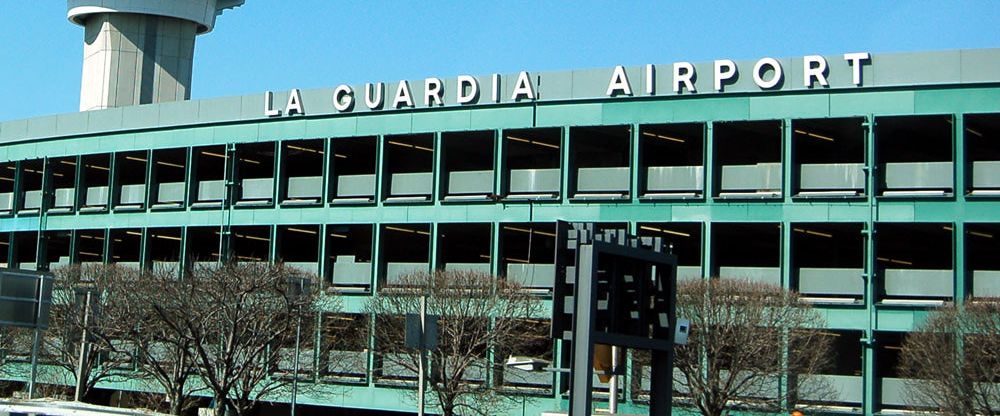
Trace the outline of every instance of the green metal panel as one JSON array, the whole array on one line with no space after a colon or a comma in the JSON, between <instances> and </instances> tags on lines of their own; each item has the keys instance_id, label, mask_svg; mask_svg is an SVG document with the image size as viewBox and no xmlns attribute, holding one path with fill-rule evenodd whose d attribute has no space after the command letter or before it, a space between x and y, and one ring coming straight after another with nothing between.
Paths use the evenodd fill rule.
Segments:
<instances>
[{"instance_id":1,"label":"green metal panel","mask_svg":"<svg viewBox=\"0 0 1000 416\"><path fill-rule=\"evenodd\" d=\"M430 110L424 111L414 112L412 118L412 127L413 131L459 131L471 129L471 116L472 110Z\"/></svg>"},{"instance_id":2,"label":"green metal panel","mask_svg":"<svg viewBox=\"0 0 1000 416\"><path fill-rule=\"evenodd\" d=\"M710 120L716 121L731 120L747 120L750 116L749 107L749 97L737 97L727 98L706 98L700 97L689 100L680 100L674 101L675 105L674 112L674 122L698 122Z\"/></svg>"},{"instance_id":3,"label":"green metal panel","mask_svg":"<svg viewBox=\"0 0 1000 416\"><path fill-rule=\"evenodd\" d=\"M877 92L845 93L831 93L830 98L830 117L856 116L870 113L887 114L914 114L914 91L881 91Z\"/></svg>"},{"instance_id":4,"label":"green metal panel","mask_svg":"<svg viewBox=\"0 0 1000 416\"><path fill-rule=\"evenodd\" d=\"M536 124L539 127L568 126L601 125L603 118L603 104L597 103L588 103L586 104L556 104L540 105L537 107Z\"/></svg>"},{"instance_id":5,"label":"green metal panel","mask_svg":"<svg viewBox=\"0 0 1000 416\"><path fill-rule=\"evenodd\" d=\"M412 115L408 113L388 113L384 114L359 116L357 119L357 135L404 134L413 132L412 127Z\"/></svg>"},{"instance_id":6,"label":"green metal panel","mask_svg":"<svg viewBox=\"0 0 1000 416\"><path fill-rule=\"evenodd\" d=\"M676 101L622 101L618 102L607 102L603 104L602 119L603 124L611 125L615 124L648 123L658 123L669 122L674 119L674 112L678 102Z\"/></svg>"},{"instance_id":7,"label":"green metal panel","mask_svg":"<svg viewBox=\"0 0 1000 416\"><path fill-rule=\"evenodd\" d=\"M791 117L799 118L822 117L830 116L830 100L828 94L798 94L794 95L781 95L754 97L749 97L749 119L769 119Z\"/></svg>"},{"instance_id":8,"label":"green metal panel","mask_svg":"<svg viewBox=\"0 0 1000 416\"><path fill-rule=\"evenodd\" d=\"M478 108L470 114L470 130L494 129L507 128L505 129L530 127L533 126L534 111L532 106L521 105L517 106L499 106Z\"/></svg>"}]
</instances>

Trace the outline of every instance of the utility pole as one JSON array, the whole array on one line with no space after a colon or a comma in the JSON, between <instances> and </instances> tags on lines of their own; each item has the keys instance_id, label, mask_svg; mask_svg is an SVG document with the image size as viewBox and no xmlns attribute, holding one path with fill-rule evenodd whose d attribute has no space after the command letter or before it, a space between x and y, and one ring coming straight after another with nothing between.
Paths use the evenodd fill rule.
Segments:
<instances>
[{"instance_id":1,"label":"utility pole","mask_svg":"<svg viewBox=\"0 0 1000 416\"><path fill-rule=\"evenodd\" d=\"M88 289L85 293L85 298L83 324L81 343L77 371L77 381L74 400L78 402L82 400L86 382L84 374L84 367L87 360L87 356L89 332L89 322L92 292Z\"/></svg>"},{"instance_id":2,"label":"utility pole","mask_svg":"<svg viewBox=\"0 0 1000 416\"><path fill-rule=\"evenodd\" d=\"M420 309L419 313L420 321L420 339L418 365L418 416L424 416L425 406L425 385L426 371L425 367L426 339L426 310L427 296L423 294L420 298Z\"/></svg>"}]
</instances>

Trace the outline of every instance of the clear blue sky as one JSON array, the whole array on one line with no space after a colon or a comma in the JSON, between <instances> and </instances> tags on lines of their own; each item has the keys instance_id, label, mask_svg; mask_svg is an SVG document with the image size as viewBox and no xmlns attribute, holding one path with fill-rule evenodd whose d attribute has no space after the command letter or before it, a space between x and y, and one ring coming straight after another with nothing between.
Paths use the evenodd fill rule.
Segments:
<instances>
[{"instance_id":1,"label":"clear blue sky","mask_svg":"<svg viewBox=\"0 0 1000 416\"><path fill-rule=\"evenodd\" d=\"M965 1L811 1L595 1L437 1L247 0L247 4L220 17L215 31L197 40L192 99L300 88L331 87L339 84L455 76L461 73L479 74L591 68L652 63L666 64L679 60L699 62L720 58L753 59L764 56L793 57L808 54L834 54L857 51L884 52L1000 47L1000 4L997 0ZM83 29L67 22L65 0L0 0L0 114L0 121L78 111Z\"/></svg>"}]
</instances>

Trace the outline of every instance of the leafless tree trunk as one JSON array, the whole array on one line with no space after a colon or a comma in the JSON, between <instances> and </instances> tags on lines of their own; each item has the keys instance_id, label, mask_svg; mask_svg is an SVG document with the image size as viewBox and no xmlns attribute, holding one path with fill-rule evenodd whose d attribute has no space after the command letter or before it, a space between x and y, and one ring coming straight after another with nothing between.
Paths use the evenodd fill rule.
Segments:
<instances>
[{"instance_id":1,"label":"leafless tree trunk","mask_svg":"<svg viewBox=\"0 0 1000 416\"><path fill-rule=\"evenodd\" d=\"M797 395L814 394L827 387L805 376L816 374L831 360L829 339L818 331L807 328L823 328L823 319L806 304L800 303L796 294L775 286L742 280L712 279L688 281L678 284L677 316L691 319L691 328L687 346L676 346L675 368L680 372L675 374L674 384L688 392L693 403L702 414L708 416L725 415L733 406L764 411L784 411L793 406ZM781 394L780 387L783 376L787 378L790 391Z\"/></svg>"},{"instance_id":2,"label":"leafless tree trunk","mask_svg":"<svg viewBox=\"0 0 1000 416\"><path fill-rule=\"evenodd\" d=\"M985 299L970 302L962 306L946 306L934 311L925 323L916 331L907 336L903 345L899 370L902 376L913 380L908 385L909 401L918 407L950 415L1000 415L1000 299Z\"/></svg>"},{"instance_id":3,"label":"leafless tree trunk","mask_svg":"<svg viewBox=\"0 0 1000 416\"><path fill-rule=\"evenodd\" d=\"M171 336L188 343L198 375L211 392L216 403L215 414L221 416L228 407L238 415L244 415L260 400L286 386L288 378L271 376L271 369L280 357L280 346L294 342L296 320L300 314L308 316L303 321L312 320L315 295L299 297L293 294L289 280L300 273L291 269L259 263L234 263L223 266L197 269L188 277L172 285L164 285L162 294L153 300L153 308L160 320L168 328Z\"/></svg>"},{"instance_id":4,"label":"leafless tree trunk","mask_svg":"<svg viewBox=\"0 0 1000 416\"><path fill-rule=\"evenodd\" d=\"M154 302L170 290L170 286L181 284L173 273L135 272L105 285L105 296L117 300L103 311L103 318L109 322L107 326L108 337L129 340L131 348L121 353L130 355L135 365L137 378L150 383L162 390L171 414L180 414L197 404L192 395L201 389L190 382L196 370L191 339L177 336L166 323L161 320L154 306Z\"/></svg>"},{"instance_id":5,"label":"leafless tree trunk","mask_svg":"<svg viewBox=\"0 0 1000 416\"><path fill-rule=\"evenodd\" d=\"M489 352L501 349L509 350L524 341L518 320L537 316L541 310L541 303L514 283L496 278L488 274L469 271L439 271L433 274L419 273L404 276L397 286L383 288L368 304L367 311L375 316L375 339L384 366L395 365L416 374L419 363L418 350L404 348L403 315L418 313L421 294L427 297L427 314L439 316L437 347L429 351L431 367L429 374L431 396L443 415L493 415L514 404L488 375L496 370L495 364L502 365L502 357L499 363L489 362Z\"/></svg>"},{"instance_id":6,"label":"leafless tree trunk","mask_svg":"<svg viewBox=\"0 0 1000 416\"><path fill-rule=\"evenodd\" d=\"M64 385L77 385L78 368L82 368L83 388L84 399L98 383L116 379L124 380L127 376L130 357L122 351L130 346L112 335L115 322L102 316L104 311L115 308L116 298L103 296L110 283L124 279L133 270L110 265L71 266L53 271L55 277L49 321L49 328L45 331L40 348L40 362L47 364L38 371L41 378L54 378ZM87 333L87 346L81 355L84 329ZM86 306L86 292L92 293L90 306Z\"/></svg>"}]
</instances>

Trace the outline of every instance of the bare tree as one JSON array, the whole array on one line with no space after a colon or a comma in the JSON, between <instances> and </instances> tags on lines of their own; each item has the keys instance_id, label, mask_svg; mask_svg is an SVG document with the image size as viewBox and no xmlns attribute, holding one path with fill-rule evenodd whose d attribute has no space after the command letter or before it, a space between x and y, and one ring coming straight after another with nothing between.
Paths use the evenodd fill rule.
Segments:
<instances>
[{"instance_id":1,"label":"bare tree","mask_svg":"<svg viewBox=\"0 0 1000 416\"><path fill-rule=\"evenodd\" d=\"M796 294L775 286L743 280L712 279L688 281L678 284L677 316L689 318L692 322L687 345L676 347L674 385L689 394L692 402L704 416L725 415L734 405L754 410L775 411L787 410L794 405L796 396L813 395L825 387L814 378L807 377L820 371L830 360L830 344L828 338L812 328L822 328L823 322L821 316L799 300ZM781 395L780 383L785 376L790 390Z\"/></svg>"},{"instance_id":2,"label":"bare tree","mask_svg":"<svg viewBox=\"0 0 1000 416\"><path fill-rule=\"evenodd\" d=\"M113 309L117 298L103 295L111 282L123 279L134 270L110 265L89 265L85 266L70 266L54 270L55 276L48 328L44 333L40 347L40 363L47 364L39 368L39 378L45 381L66 386L76 386L79 375L82 375L81 392L84 401L97 384L107 381L126 379L130 364L130 356L118 352L130 346L108 335L113 332L110 328L115 321L101 318L103 311Z\"/></svg>"},{"instance_id":3,"label":"bare tree","mask_svg":"<svg viewBox=\"0 0 1000 416\"><path fill-rule=\"evenodd\" d=\"M205 388L194 382L196 371L191 339L184 337L178 337L169 325L161 319L155 308L155 300L172 290L171 286L180 285L174 273L162 273L136 270L135 272L107 282L104 286L104 296L115 299L102 313L102 318L108 322L103 328L105 333L101 335L109 339L128 340L129 348L119 349L116 353L129 356L136 367L133 380L149 383L154 390L162 390L169 414L181 414L197 404L197 399L191 396Z\"/></svg>"},{"instance_id":4,"label":"bare tree","mask_svg":"<svg viewBox=\"0 0 1000 416\"><path fill-rule=\"evenodd\" d=\"M218 267L199 268L176 284L163 285L161 294L152 300L152 307L172 336L189 343L197 373L214 398L216 415L222 416L227 408L239 415L246 414L260 400L285 387L289 380L283 377L271 377L271 369L280 359L280 346L292 343L295 335L295 324L300 314L313 315L314 296L297 296L289 281L301 272L282 267L260 263L233 263Z\"/></svg>"},{"instance_id":5,"label":"bare tree","mask_svg":"<svg viewBox=\"0 0 1000 416\"><path fill-rule=\"evenodd\" d=\"M1000 299L985 299L968 303L962 306L950 305L935 310L917 330L907 336L903 344L899 369L902 376L913 380L908 385L909 401L938 412L949 415L1000 415Z\"/></svg>"},{"instance_id":6,"label":"bare tree","mask_svg":"<svg viewBox=\"0 0 1000 416\"><path fill-rule=\"evenodd\" d=\"M393 365L416 374L420 358L418 350L404 348L404 329L402 317L407 314L418 314L421 295L427 298L427 314L439 316L437 347L429 351L430 365L429 377L432 403L439 407L443 416L462 414L487 415L498 414L505 408L515 404L490 377L499 363L490 363L489 352L502 348L509 349L523 341L518 320L537 316L541 310L541 303L514 282L497 279L486 273L467 271L439 271L433 274L417 273L402 277L397 286L383 288L368 304L367 309L375 318L375 337L383 367Z\"/></svg>"}]
</instances>

